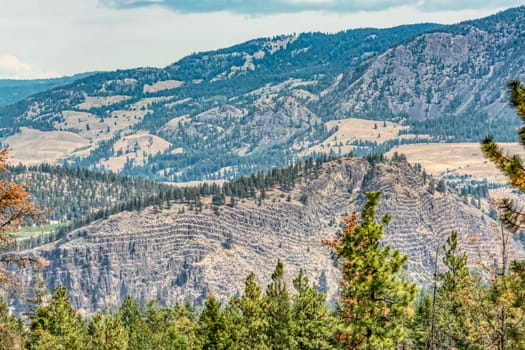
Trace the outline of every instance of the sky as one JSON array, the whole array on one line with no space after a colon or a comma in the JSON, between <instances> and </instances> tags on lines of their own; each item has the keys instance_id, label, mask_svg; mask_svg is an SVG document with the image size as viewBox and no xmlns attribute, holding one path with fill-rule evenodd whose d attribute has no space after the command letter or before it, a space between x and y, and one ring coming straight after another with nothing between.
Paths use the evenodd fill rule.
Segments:
<instances>
[{"instance_id":1,"label":"sky","mask_svg":"<svg viewBox=\"0 0 525 350\"><path fill-rule=\"evenodd\" d=\"M55 77L84 72L122 69L138 67L164 67L193 52L213 50L230 46L255 38L285 34L318 31L331 33L347 29L363 27L389 27L397 25L426 22L453 23L468 19L480 18L511 7L525 4L524 0L302 0L0 0L0 78L22 79Z\"/></svg>"}]
</instances>

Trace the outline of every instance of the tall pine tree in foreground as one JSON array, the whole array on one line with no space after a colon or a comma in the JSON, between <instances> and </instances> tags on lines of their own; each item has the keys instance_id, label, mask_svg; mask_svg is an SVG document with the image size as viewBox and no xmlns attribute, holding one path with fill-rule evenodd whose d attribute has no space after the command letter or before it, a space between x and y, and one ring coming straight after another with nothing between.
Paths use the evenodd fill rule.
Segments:
<instances>
[{"instance_id":1,"label":"tall pine tree in foreground","mask_svg":"<svg viewBox=\"0 0 525 350\"><path fill-rule=\"evenodd\" d=\"M381 245L384 227L392 218L387 214L381 218L381 223L374 221L376 214L375 209L379 202L380 192L368 192L366 195L368 199L361 214L361 223L358 223L358 216L355 214L344 220L344 231L339 239L325 243L332 248L339 261L342 275L339 310L338 315L341 321L342 325L336 340L341 345L350 349L394 349L404 336L403 324L411 312L411 308L416 292L415 284L406 282L400 278L400 272L408 257L388 245Z\"/></svg>"},{"instance_id":2,"label":"tall pine tree in foreground","mask_svg":"<svg viewBox=\"0 0 525 350\"><path fill-rule=\"evenodd\" d=\"M484 155L494 163L509 179L509 183L525 194L525 167L520 156L506 154L502 148L496 144L492 137L488 135L481 143L481 149ZM505 199L500 202L501 213L500 217L504 224L515 231L519 231L521 227L525 224L525 213L520 205L514 201L509 199ZM510 97L510 103L515 109L525 124L525 87L517 80L509 82L508 86ZM519 131L519 141L525 148L525 126L522 126Z\"/></svg>"}]
</instances>

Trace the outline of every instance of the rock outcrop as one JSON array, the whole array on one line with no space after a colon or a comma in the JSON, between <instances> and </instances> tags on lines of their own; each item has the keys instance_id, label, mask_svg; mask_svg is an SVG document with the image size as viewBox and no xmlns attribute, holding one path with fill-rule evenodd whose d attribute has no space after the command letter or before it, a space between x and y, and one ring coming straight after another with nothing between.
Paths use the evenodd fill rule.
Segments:
<instances>
[{"instance_id":1,"label":"rock outcrop","mask_svg":"<svg viewBox=\"0 0 525 350\"><path fill-rule=\"evenodd\" d=\"M409 255L406 277L424 284L428 283L435 263L434 256L436 244L442 245L452 230L458 230L462 247L468 252L471 265L492 264L496 257L499 244L491 227L495 222L476 208L466 205L460 197L452 191L430 193L418 170L405 162L388 162L372 164L366 160L353 158L326 163L317 179L305 179L289 194L277 188L267 191L265 201L241 200L234 206L208 207L197 213L180 203L151 207L139 212L122 212L72 232L63 240L21 253L37 255L48 259L50 265L43 271L50 288L63 283L70 291L74 305L89 312L106 305L118 304L127 293L138 299L157 298L166 303L188 300L200 304L210 291L223 298L242 292L244 279L252 270L256 273L259 283L265 286L278 258L284 261L287 278L291 280L301 268L331 296L337 293L338 283L337 265L331 258L329 250L320 243L322 239L333 237L339 229L340 219L362 207L365 191L382 190L379 213L392 213L393 221L386 228L384 240ZM511 246L512 256L524 256L521 246L513 240ZM27 270L23 278L31 279Z\"/></svg>"}]
</instances>

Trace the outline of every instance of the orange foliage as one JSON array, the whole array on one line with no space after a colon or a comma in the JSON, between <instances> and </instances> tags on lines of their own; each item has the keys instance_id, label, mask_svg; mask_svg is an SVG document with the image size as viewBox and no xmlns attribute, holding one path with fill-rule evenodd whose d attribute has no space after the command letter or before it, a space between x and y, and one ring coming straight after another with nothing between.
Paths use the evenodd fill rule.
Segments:
<instances>
[{"instance_id":1,"label":"orange foliage","mask_svg":"<svg viewBox=\"0 0 525 350\"><path fill-rule=\"evenodd\" d=\"M27 186L3 179L0 179L0 249L4 250L14 243L15 239L10 232L14 229L18 228L28 219L36 220L43 217L43 212L37 209L34 204L30 199L28 194L25 190ZM40 264L37 260L34 261L30 258L20 258L13 254L5 254L0 256L0 262L5 263L15 262L23 265L34 262ZM0 173L8 173L7 160L9 156L8 148L0 149ZM11 282L6 270L0 265L0 287Z\"/></svg>"}]
</instances>

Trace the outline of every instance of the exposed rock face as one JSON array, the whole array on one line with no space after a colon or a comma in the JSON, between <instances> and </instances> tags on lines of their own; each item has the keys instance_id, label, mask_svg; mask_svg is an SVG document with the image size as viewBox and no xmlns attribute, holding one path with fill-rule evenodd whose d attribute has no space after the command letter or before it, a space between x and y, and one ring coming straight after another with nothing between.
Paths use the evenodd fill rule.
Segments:
<instances>
[{"instance_id":1,"label":"exposed rock face","mask_svg":"<svg viewBox=\"0 0 525 350\"><path fill-rule=\"evenodd\" d=\"M342 115L351 114L355 116L376 117L379 111L383 111L385 115L407 116L411 119L424 120L439 118L445 116L461 116L466 118L485 113L489 118L505 116L514 118L514 113L507 103L508 99L502 88L502 82L523 77L523 48L525 13L522 8L512 14L503 13L476 21L466 22L448 30L424 34L408 42L394 47L375 57L361 76L351 70L341 82L337 90L326 102L335 105L335 113Z\"/></svg>"},{"instance_id":2,"label":"exposed rock face","mask_svg":"<svg viewBox=\"0 0 525 350\"><path fill-rule=\"evenodd\" d=\"M39 255L49 260L50 264L43 272L51 287L62 284L70 288L73 304L87 311L92 311L106 304L118 304L125 295L130 294L136 298L158 298L167 303L188 300L200 303L209 290L222 298L242 291L244 280L251 270L256 273L261 284L266 284L278 258L284 261L288 280L292 279L301 267L316 283L323 272L326 277L329 296L336 294L338 272L327 248L321 244L321 239L335 236L341 218L360 209L364 199L364 191L379 190L383 192L379 212L391 212L394 221L386 228L384 240L409 255L407 277L425 283L433 272L435 243L442 245L452 229L458 230L462 247L468 252L471 264L477 264L480 260L490 264L494 259L498 245L490 226L493 221L478 210L468 206L453 192L430 194L419 173L405 162L380 163L372 166L368 161L361 159L349 159L325 164L321 175L315 180L305 180L291 192L291 201L287 200L287 194L278 189L269 190L262 206L251 200L240 201L235 207L221 206L218 214L206 208L200 214L187 209L182 213L182 204L171 203L169 208L151 208L138 212L123 212L75 231L63 240L23 253ZM511 248L513 256L523 256L521 246L512 241Z\"/></svg>"}]
</instances>

